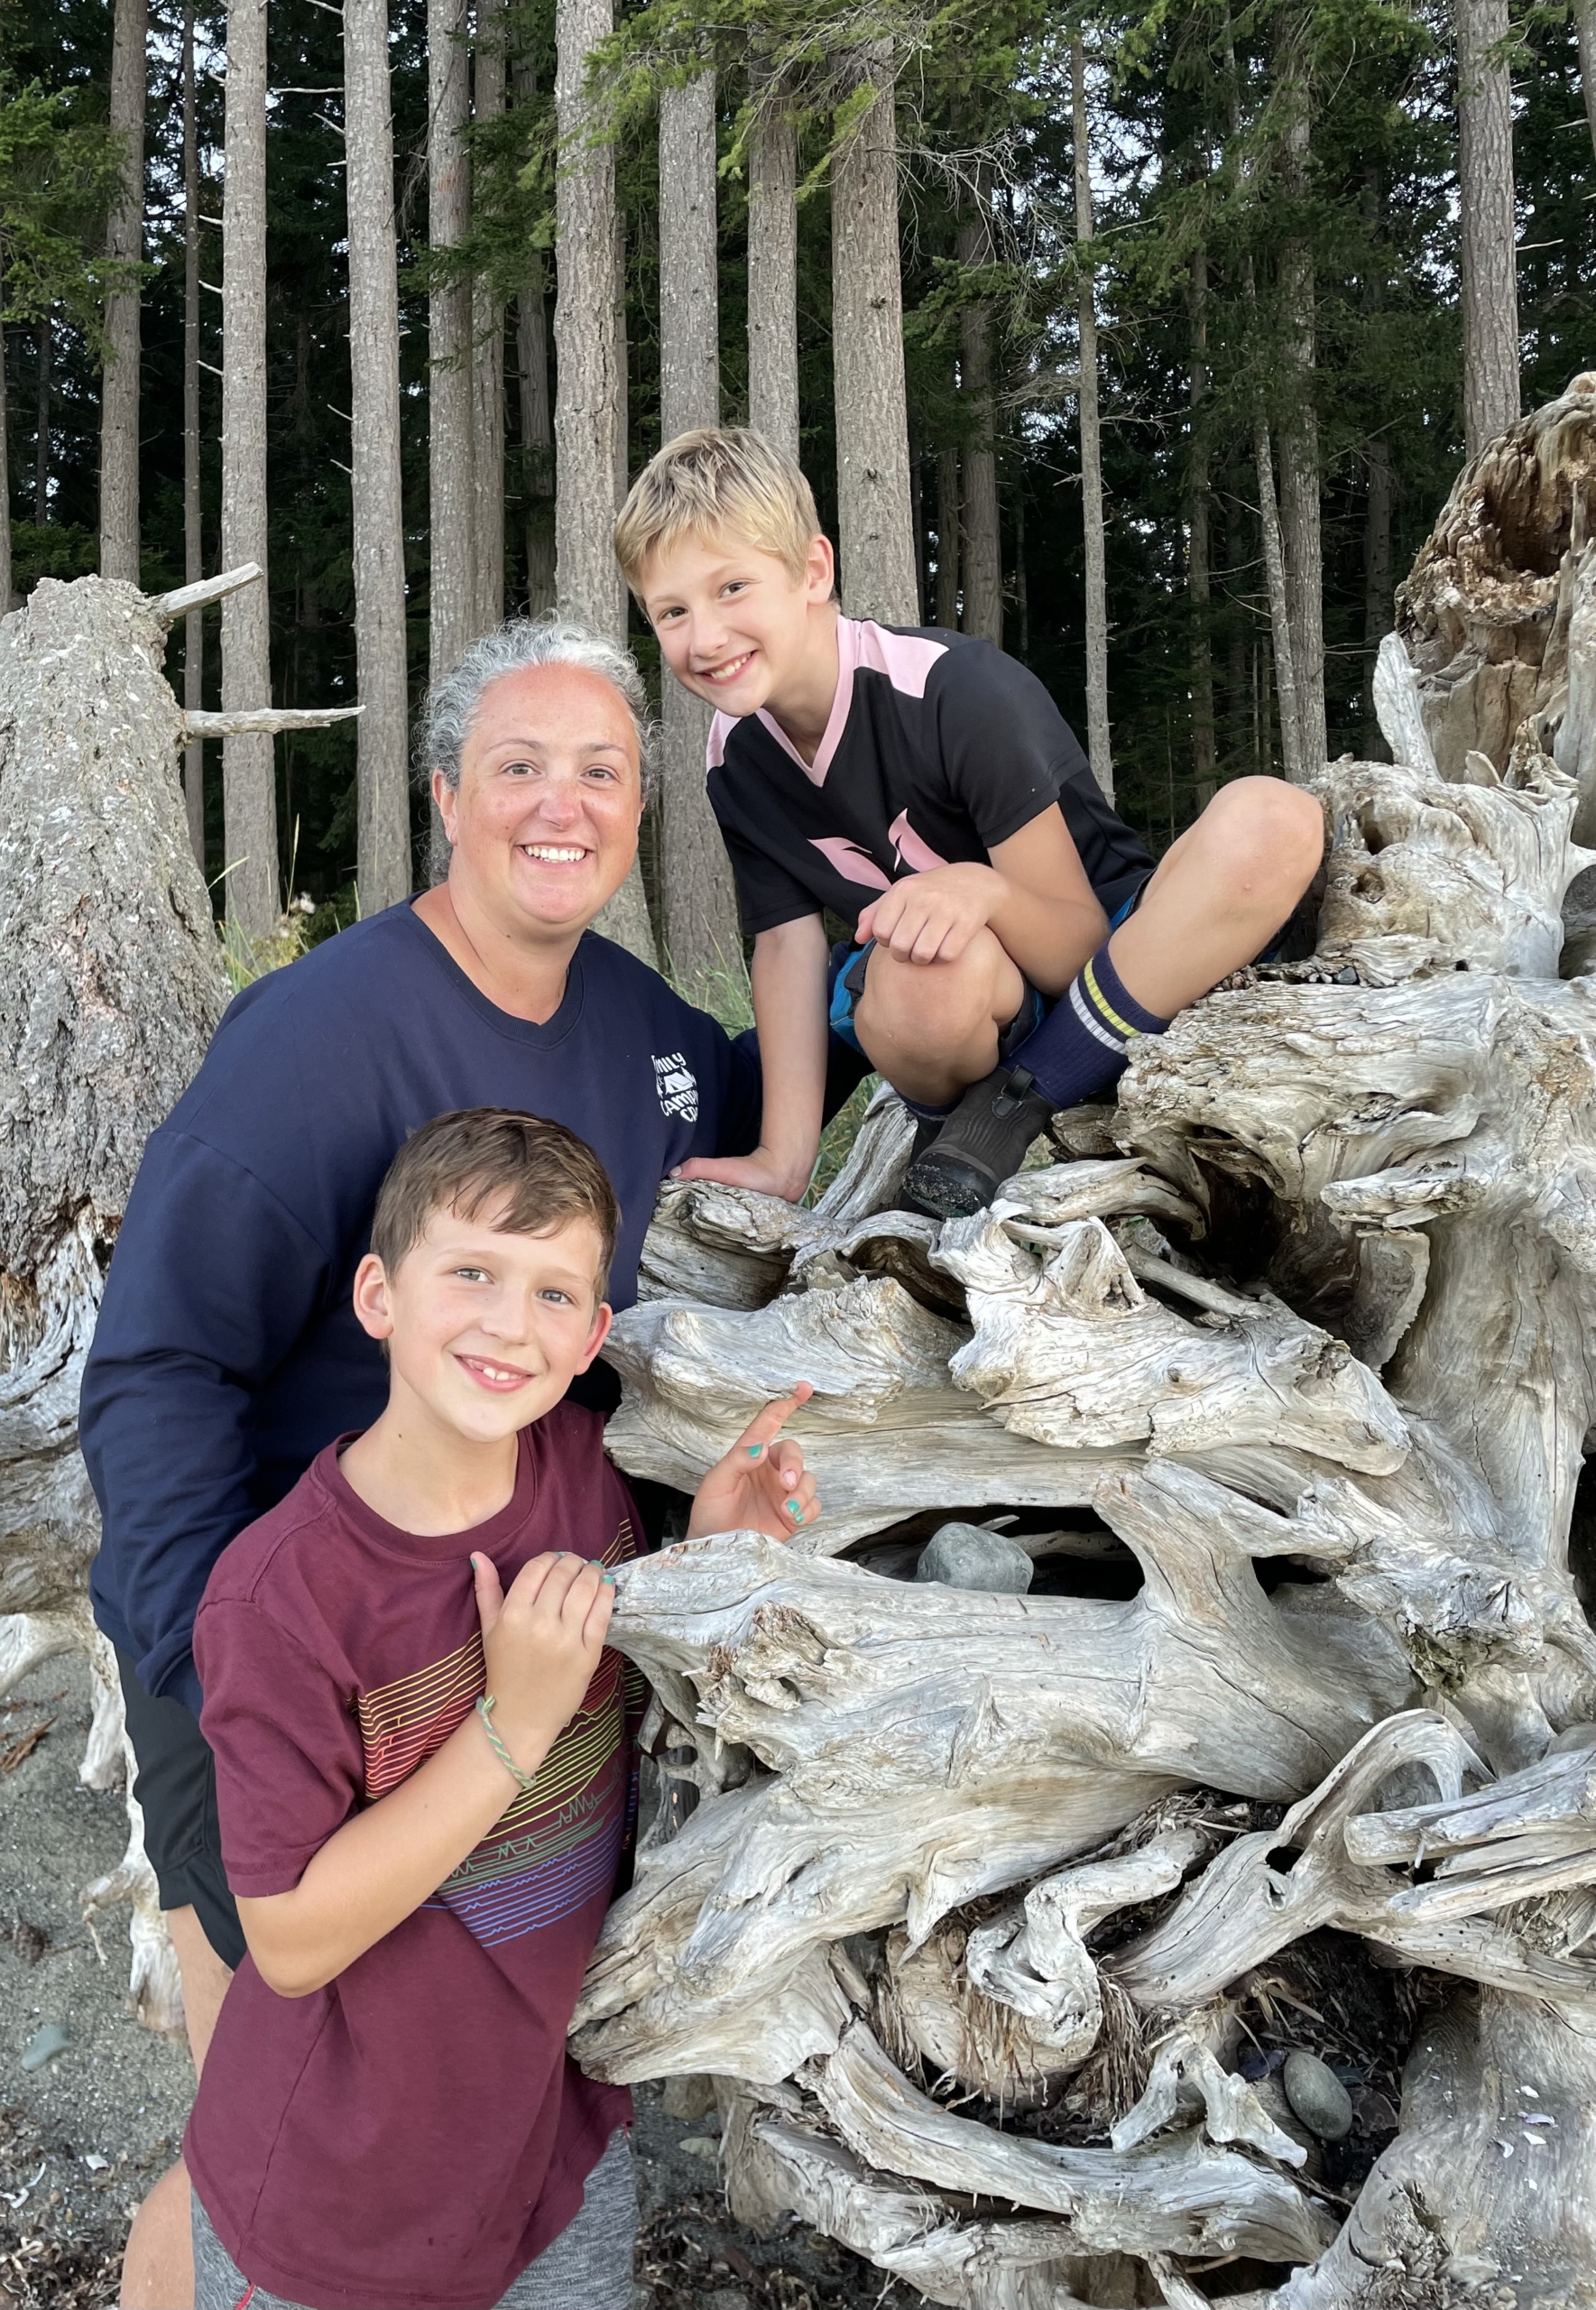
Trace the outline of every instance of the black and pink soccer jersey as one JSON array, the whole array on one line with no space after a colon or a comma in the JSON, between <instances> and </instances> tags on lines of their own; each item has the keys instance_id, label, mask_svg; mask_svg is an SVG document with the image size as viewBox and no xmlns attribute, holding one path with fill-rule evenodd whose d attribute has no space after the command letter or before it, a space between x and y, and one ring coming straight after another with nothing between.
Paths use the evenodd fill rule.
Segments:
<instances>
[{"instance_id":1,"label":"black and pink soccer jersey","mask_svg":"<svg viewBox=\"0 0 1596 2310\"><path fill-rule=\"evenodd\" d=\"M1150 855L1102 798L1082 748L1038 679L989 642L940 629L899 629L841 617L838 624L839 682L830 718L813 765L807 765L771 716L715 716L707 745L708 792L733 867L744 930L751 935L828 908L853 927L863 909L902 875L955 862L987 863L992 850L1057 801L1094 892L1111 917L1153 871Z\"/></svg>"}]
</instances>

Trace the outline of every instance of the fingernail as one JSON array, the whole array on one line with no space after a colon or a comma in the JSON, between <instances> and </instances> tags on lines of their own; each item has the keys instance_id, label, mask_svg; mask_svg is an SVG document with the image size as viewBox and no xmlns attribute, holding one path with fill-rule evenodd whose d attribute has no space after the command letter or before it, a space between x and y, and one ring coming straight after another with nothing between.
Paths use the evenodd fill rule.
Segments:
<instances>
[{"instance_id":1,"label":"fingernail","mask_svg":"<svg viewBox=\"0 0 1596 2310\"><path fill-rule=\"evenodd\" d=\"M615 1577L613 1572L605 1571L602 1576L605 1585L615 1585Z\"/></svg>"},{"instance_id":2,"label":"fingernail","mask_svg":"<svg viewBox=\"0 0 1596 2310\"><path fill-rule=\"evenodd\" d=\"M796 1499L790 1499L785 1503L787 1511L798 1520L801 1521L803 1512L799 1504Z\"/></svg>"},{"instance_id":3,"label":"fingernail","mask_svg":"<svg viewBox=\"0 0 1596 2310\"><path fill-rule=\"evenodd\" d=\"M751 1459L756 1459L761 1456L763 1447L761 1444L747 1448L748 1455Z\"/></svg>"},{"instance_id":4,"label":"fingernail","mask_svg":"<svg viewBox=\"0 0 1596 2310\"><path fill-rule=\"evenodd\" d=\"M587 1563L594 1568L598 1569L603 1572L604 1568L602 1559L586 1559Z\"/></svg>"}]
</instances>

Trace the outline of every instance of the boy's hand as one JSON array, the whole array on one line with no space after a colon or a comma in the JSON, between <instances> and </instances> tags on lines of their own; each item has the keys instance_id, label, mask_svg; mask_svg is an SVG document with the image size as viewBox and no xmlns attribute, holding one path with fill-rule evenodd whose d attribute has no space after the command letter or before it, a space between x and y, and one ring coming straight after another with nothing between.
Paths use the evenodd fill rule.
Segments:
<instances>
[{"instance_id":1,"label":"boy's hand","mask_svg":"<svg viewBox=\"0 0 1596 2310\"><path fill-rule=\"evenodd\" d=\"M761 1145L747 1157L693 1158L670 1170L669 1178L682 1181L708 1180L774 1197L793 1203L800 1201L807 1189L813 1169L813 1159L803 1166Z\"/></svg>"},{"instance_id":2,"label":"boy's hand","mask_svg":"<svg viewBox=\"0 0 1596 2310\"><path fill-rule=\"evenodd\" d=\"M577 1709L597 1668L614 1603L613 1579L598 1566L564 1552L536 1557L522 1566L505 1594L492 1559L476 1553L471 1558L484 1650L486 1690L495 1696L494 1727L524 1769L534 1770L554 1739Z\"/></svg>"},{"instance_id":3,"label":"boy's hand","mask_svg":"<svg viewBox=\"0 0 1596 2310\"><path fill-rule=\"evenodd\" d=\"M978 930L985 928L1007 892L1003 877L992 868L974 863L958 863L905 877L860 914L854 938L861 946L872 938L899 959L923 965L958 960Z\"/></svg>"},{"instance_id":4,"label":"boy's hand","mask_svg":"<svg viewBox=\"0 0 1596 2310\"><path fill-rule=\"evenodd\" d=\"M752 1529L785 1541L797 1528L815 1523L821 1511L813 1474L805 1468L802 1451L794 1440L779 1433L789 1415L813 1393L812 1384L801 1381L789 1397L765 1405L725 1456L708 1471L695 1497L688 1524L689 1539L721 1531Z\"/></svg>"}]
</instances>

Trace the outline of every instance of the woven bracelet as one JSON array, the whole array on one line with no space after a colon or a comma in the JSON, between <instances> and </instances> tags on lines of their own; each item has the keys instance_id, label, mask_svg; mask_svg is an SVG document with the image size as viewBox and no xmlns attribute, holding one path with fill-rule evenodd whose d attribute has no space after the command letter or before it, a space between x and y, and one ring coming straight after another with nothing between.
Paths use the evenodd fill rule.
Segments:
<instances>
[{"instance_id":1,"label":"woven bracelet","mask_svg":"<svg viewBox=\"0 0 1596 2310\"><path fill-rule=\"evenodd\" d=\"M512 1776L523 1794L530 1793L534 1786L535 1775L526 1773L519 1767L491 1721L491 1713L496 1704L495 1696L484 1695L476 1700L475 1710L483 1723L489 1742L495 1755Z\"/></svg>"}]
</instances>

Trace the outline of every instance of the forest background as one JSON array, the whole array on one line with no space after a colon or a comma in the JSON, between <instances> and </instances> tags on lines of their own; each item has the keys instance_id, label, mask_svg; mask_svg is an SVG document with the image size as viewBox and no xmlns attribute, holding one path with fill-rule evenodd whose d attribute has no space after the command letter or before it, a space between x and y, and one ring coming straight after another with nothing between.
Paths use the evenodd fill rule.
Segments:
<instances>
[{"instance_id":1,"label":"forest background","mask_svg":"<svg viewBox=\"0 0 1596 2310\"><path fill-rule=\"evenodd\" d=\"M171 670L189 708L365 707L359 722L190 742L183 763L196 849L241 938L319 935L427 878L433 849L426 800L405 778L406 720L429 677L501 615L559 605L628 635L658 692L658 654L608 565L614 503L661 439L687 423L752 419L799 452L840 554L846 609L989 634L1034 669L1079 729L1123 814L1160 850L1228 777L1271 768L1299 776L1340 751L1380 754L1370 679L1394 594L1462 459L1596 356L1596 7L1500 0L1149 0L1083 14L1052 0L369 0L0 2L0 274L5 294L1 601L98 568L160 591L253 558L269 578L223 606L221 645L198 613L174 628ZM737 947L729 889L702 798L702 716L669 698L663 799L644 823L642 916L626 932L694 982Z\"/></svg>"}]
</instances>

